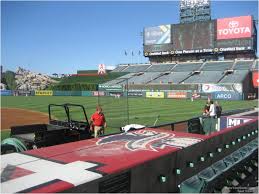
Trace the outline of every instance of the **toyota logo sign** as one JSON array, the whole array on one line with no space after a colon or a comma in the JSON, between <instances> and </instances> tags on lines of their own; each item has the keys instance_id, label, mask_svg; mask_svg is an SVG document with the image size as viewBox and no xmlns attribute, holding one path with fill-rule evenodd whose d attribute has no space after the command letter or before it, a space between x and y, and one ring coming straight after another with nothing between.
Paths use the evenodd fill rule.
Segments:
<instances>
[{"instance_id":1,"label":"toyota logo sign","mask_svg":"<svg viewBox=\"0 0 259 194\"><path fill-rule=\"evenodd\" d=\"M230 21L228 25L230 29L231 28L237 28L239 26L239 22L237 21Z\"/></svg>"}]
</instances>

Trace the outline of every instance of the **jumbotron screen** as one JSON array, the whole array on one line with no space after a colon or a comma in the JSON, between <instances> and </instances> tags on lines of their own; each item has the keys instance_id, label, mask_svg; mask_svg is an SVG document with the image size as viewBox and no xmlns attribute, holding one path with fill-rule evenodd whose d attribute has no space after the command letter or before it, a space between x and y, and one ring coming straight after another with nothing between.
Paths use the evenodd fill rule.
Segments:
<instances>
[{"instance_id":1,"label":"jumbotron screen","mask_svg":"<svg viewBox=\"0 0 259 194\"><path fill-rule=\"evenodd\" d=\"M172 41L175 50L182 50L199 49L214 48L214 23L213 21L210 21L206 22L199 22L187 24L172 25Z\"/></svg>"}]
</instances>

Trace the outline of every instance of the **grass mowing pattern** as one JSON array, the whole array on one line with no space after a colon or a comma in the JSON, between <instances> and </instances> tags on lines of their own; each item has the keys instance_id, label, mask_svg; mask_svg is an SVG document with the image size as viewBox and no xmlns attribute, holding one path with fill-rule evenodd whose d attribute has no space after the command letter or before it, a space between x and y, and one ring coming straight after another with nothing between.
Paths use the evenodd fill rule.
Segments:
<instances>
[{"instance_id":1,"label":"grass mowing pattern","mask_svg":"<svg viewBox=\"0 0 259 194\"><path fill-rule=\"evenodd\" d=\"M184 120L201 115L203 107L204 107L206 100L196 100L192 102L188 99L159 99L137 98L128 98L129 108L129 123L148 125L153 125L158 115L161 115L157 124L167 123L177 121ZM7 97L2 95L1 102L3 107L21 108L48 113L48 104L52 103L56 104L69 103L82 104L86 109L86 113L89 119L94 112L98 101L97 97L82 97L70 96L66 97L60 96L30 96L26 97L20 96L17 97L13 96ZM117 99L110 97L108 97L107 103L103 105L103 107L107 121L108 128L106 131L107 133L118 132L118 126L122 126L125 124L122 122L125 118L126 105L124 98ZM219 101L223 108L223 111L245 108L249 108L257 106L257 101L225 101ZM81 112L74 112L74 118L82 119ZM57 109L55 116L56 118L62 117L63 112L58 110Z\"/></svg>"}]
</instances>

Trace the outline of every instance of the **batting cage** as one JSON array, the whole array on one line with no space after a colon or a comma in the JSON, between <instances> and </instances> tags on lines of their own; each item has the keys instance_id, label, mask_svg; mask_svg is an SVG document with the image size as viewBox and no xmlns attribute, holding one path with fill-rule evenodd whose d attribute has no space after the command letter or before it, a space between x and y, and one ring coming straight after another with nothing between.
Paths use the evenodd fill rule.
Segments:
<instances>
[{"instance_id":1,"label":"batting cage","mask_svg":"<svg viewBox=\"0 0 259 194\"><path fill-rule=\"evenodd\" d=\"M129 124L129 109L128 88L128 80L126 79L120 79L122 80L117 79L117 83L112 85L106 84L99 84L98 87L98 103L102 108L106 119L107 125L110 128L119 128L128 124Z\"/></svg>"}]
</instances>

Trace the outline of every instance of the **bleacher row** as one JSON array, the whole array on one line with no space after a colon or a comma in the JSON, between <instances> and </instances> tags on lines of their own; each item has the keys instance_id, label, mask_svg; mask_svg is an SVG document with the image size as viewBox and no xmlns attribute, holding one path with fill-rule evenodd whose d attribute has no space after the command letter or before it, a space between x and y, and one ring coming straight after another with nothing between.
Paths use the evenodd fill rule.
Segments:
<instances>
[{"instance_id":1,"label":"bleacher row","mask_svg":"<svg viewBox=\"0 0 259 194\"><path fill-rule=\"evenodd\" d=\"M121 84L127 80L128 84L182 84L186 83L190 84L192 83L196 84L203 83L241 83L245 79L249 72L249 71L258 69L258 60L237 60L233 61L217 61L197 62L177 63L171 64L150 64L124 65L120 65L112 72L126 72L130 73L111 81L107 82L108 85ZM226 73L226 70L231 70L231 73Z\"/></svg>"}]
</instances>

